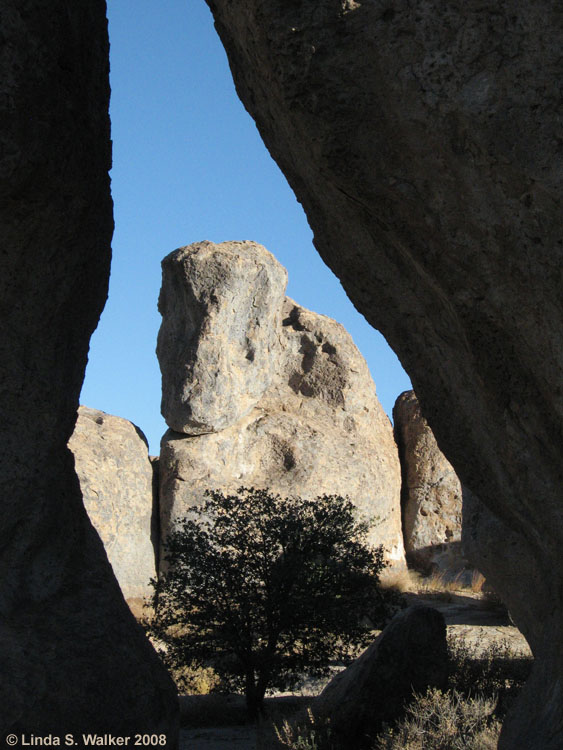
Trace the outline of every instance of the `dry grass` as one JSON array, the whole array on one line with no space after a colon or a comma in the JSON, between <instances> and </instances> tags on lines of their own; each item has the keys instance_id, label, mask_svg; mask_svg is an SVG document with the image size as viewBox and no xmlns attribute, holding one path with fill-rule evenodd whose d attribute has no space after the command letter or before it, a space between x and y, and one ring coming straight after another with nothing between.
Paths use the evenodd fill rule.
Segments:
<instances>
[{"instance_id":1,"label":"dry grass","mask_svg":"<svg viewBox=\"0 0 563 750\"><path fill-rule=\"evenodd\" d=\"M473 593L482 593L484 584L486 580L484 575L479 571L476 568L473 572L471 580L470 588Z\"/></svg>"},{"instance_id":2,"label":"dry grass","mask_svg":"<svg viewBox=\"0 0 563 750\"><path fill-rule=\"evenodd\" d=\"M393 590L401 594L415 594L448 602L451 601L453 592L460 592L463 588L460 574L453 578L447 571L435 571L429 575L424 575L411 569L406 570L390 571L382 582L382 586L388 589Z\"/></svg>"},{"instance_id":3,"label":"dry grass","mask_svg":"<svg viewBox=\"0 0 563 750\"><path fill-rule=\"evenodd\" d=\"M470 592L474 594L484 594L483 589L485 582L485 577L476 568L472 573L470 583L467 582L468 572L464 570L455 572L450 569L436 570L428 575L424 575L412 569L399 569L395 570L387 570L381 581L381 587L402 593L435 594L446 596L450 593L459 592Z\"/></svg>"},{"instance_id":4,"label":"dry grass","mask_svg":"<svg viewBox=\"0 0 563 750\"><path fill-rule=\"evenodd\" d=\"M483 650L467 644L461 638L449 637L448 642L450 665L449 685L446 691L430 690L424 695L416 696L397 723L386 727L374 741L371 750L493 750L497 745L502 718L528 676L533 659L512 653L510 643L495 644ZM317 723L309 712L297 721L279 716L269 723L263 723L259 730L257 750L348 750L336 744L328 723Z\"/></svg>"},{"instance_id":5,"label":"dry grass","mask_svg":"<svg viewBox=\"0 0 563 750\"><path fill-rule=\"evenodd\" d=\"M447 594L452 593L474 591L473 584L467 585L465 571L460 571L454 576L447 570L442 571L437 571L426 577L421 580L421 587L419 590L420 593L442 593Z\"/></svg>"},{"instance_id":6,"label":"dry grass","mask_svg":"<svg viewBox=\"0 0 563 750\"><path fill-rule=\"evenodd\" d=\"M171 669L170 673L180 693L192 695L208 695L220 687L221 683L219 675L210 667L201 667L194 664L190 664L176 669Z\"/></svg>"},{"instance_id":7,"label":"dry grass","mask_svg":"<svg viewBox=\"0 0 563 750\"><path fill-rule=\"evenodd\" d=\"M468 595L479 599L491 607L503 606L501 601L497 594L488 586L484 575L478 569L473 570L470 579L467 570L455 571L450 569L436 570L428 575L424 575L411 569L394 570L388 571L381 584L384 588L394 590L401 594L412 593L451 603L453 595Z\"/></svg>"},{"instance_id":8,"label":"dry grass","mask_svg":"<svg viewBox=\"0 0 563 750\"><path fill-rule=\"evenodd\" d=\"M309 708L301 720L288 721L288 719L280 717L271 717L269 722L264 722L259 726L257 736L257 750L340 750L332 741L329 722L321 722L315 719Z\"/></svg>"},{"instance_id":9,"label":"dry grass","mask_svg":"<svg viewBox=\"0 0 563 750\"><path fill-rule=\"evenodd\" d=\"M380 579L380 585L382 589L395 591L399 593L417 592L421 586L422 577L420 573L414 570L405 568L400 568L396 569L389 569L385 570Z\"/></svg>"},{"instance_id":10,"label":"dry grass","mask_svg":"<svg viewBox=\"0 0 563 750\"><path fill-rule=\"evenodd\" d=\"M436 689L431 689L424 695L418 695L407 708L405 717L393 727L387 727L379 736L373 746L373 750L492 750L496 748L500 731L500 723L492 718L495 706L495 700L480 697L466 698L454 690L444 693Z\"/></svg>"}]
</instances>

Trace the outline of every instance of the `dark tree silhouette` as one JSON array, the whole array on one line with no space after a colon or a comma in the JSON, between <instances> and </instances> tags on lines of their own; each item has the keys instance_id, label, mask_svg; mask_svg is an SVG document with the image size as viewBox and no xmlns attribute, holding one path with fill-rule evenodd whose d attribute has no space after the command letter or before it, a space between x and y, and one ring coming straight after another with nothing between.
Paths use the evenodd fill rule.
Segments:
<instances>
[{"instance_id":1,"label":"dark tree silhouette","mask_svg":"<svg viewBox=\"0 0 563 750\"><path fill-rule=\"evenodd\" d=\"M212 665L229 689L244 689L249 715L253 717L261 710L266 690L273 688L286 689L295 684L301 674L326 674L330 660L348 656L351 648L369 642L372 628L381 626L391 613L397 598L379 587L379 575L384 565L381 547L372 551L363 541L369 525L356 521L353 503L338 496L323 496L313 500L280 497L265 490L241 488L235 496L209 491L206 504L193 510L166 542L168 570L155 585L153 604L156 613L148 631L164 644L163 659L175 669L187 664Z\"/></svg>"}]
</instances>

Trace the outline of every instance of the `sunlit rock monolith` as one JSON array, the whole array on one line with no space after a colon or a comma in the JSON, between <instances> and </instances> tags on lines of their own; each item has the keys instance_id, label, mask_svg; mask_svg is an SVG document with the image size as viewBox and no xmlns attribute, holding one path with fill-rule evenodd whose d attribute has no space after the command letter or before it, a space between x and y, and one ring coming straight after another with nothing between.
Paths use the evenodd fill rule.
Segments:
<instances>
[{"instance_id":1,"label":"sunlit rock monolith","mask_svg":"<svg viewBox=\"0 0 563 750\"><path fill-rule=\"evenodd\" d=\"M266 249L256 243L246 242L227 242L216 245L210 242L201 242L177 250L162 260L163 279L158 308L164 318L158 336L157 352L162 372L162 412L169 426L176 431L188 434L201 434L221 430L233 424L253 408L269 385L278 367L280 315L287 278L287 272Z\"/></svg>"},{"instance_id":2,"label":"sunlit rock monolith","mask_svg":"<svg viewBox=\"0 0 563 750\"><path fill-rule=\"evenodd\" d=\"M164 540L177 521L204 500L205 490L235 491L240 487L264 487L283 496L295 495L313 498L325 493L348 496L357 508L360 516L373 524L368 537L373 544L383 544L387 561L404 566L400 511L400 467L391 424L377 399L375 387L367 366L348 333L338 322L304 309L289 298L278 298L278 309L273 308L271 299L256 297L254 316L261 322L262 351L256 346L256 358L262 360L270 382L250 410L239 411L241 380L235 377L240 367L240 327L226 328L219 322L214 309L225 307L221 285L210 290L217 297L208 318L198 319L182 304L194 284L188 274L173 286L169 281L169 264L174 255L164 259L165 304L161 306L165 336L175 331L188 342L195 340L198 331L204 331L205 346L184 348L189 366L180 358L174 362L166 355L163 362L163 381L174 381L173 365L185 379L186 411L191 411L190 393L198 404L207 403L210 413L240 414L223 429L199 435L188 435L169 430L161 441L160 482L161 531ZM227 264L245 268L249 260L233 260L233 250L254 260L257 250L251 243L205 244L206 254L200 261L199 243L181 252L191 255L190 274L197 279L208 270L207 255L212 255L218 268ZM233 321L240 320L239 302L246 311L247 301L257 286L251 275L246 286L237 278L238 298L229 291L228 304ZM214 384L229 378L239 384L228 401L224 390L215 391ZM181 352L183 339L171 342L170 350ZM203 380L195 373L215 371L217 376ZM254 372L244 364L241 372Z\"/></svg>"}]
</instances>

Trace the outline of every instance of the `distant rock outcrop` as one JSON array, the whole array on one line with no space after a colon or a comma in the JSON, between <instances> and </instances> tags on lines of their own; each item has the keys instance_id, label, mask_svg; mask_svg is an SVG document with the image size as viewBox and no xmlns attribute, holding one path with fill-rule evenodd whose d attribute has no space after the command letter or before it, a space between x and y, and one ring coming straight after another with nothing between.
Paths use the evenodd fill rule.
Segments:
<instances>
[{"instance_id":1,"label":"distant rock outcrop","mask_svg":"<svg viewBox=\"0 0 563 750\"><path fill-rule=\"evenodd\" d=\"M153 497L153 468L149 459L146 439L140 430L129 421L81 405L74 433L69 442L69 447L74 455L76 471L79 479L85 507L92 522L102 539L107 555L124 596L135 613L140 613L144 597L153 593L148 581L156 576L155 552L152 541L155 535Z\"/></svg>"},{"instance_id":2,"label":"distant rock outcrop","mask_svg":"<svg viewBox=\"0 0 563 750\"><path fill-rule=\"evenodd\" d=\"M416 567L429 568L434 565L439 567L447 561L451 555L460 559L462 516L462 489L461 484L453 468L440 450L432 431L423 416L414 391L405 391L396 401L393 413L395 436L398 445L403 476L402 490L403 533L407 559Z\"/></svg>"},{"instance_id":3,"label":"distant rock outcrop","mask_svg":"<svg viewBox=\"0 0 563 750\"><path fill-rule=\"evenodd\" d=\"M218 297L224 288L208 286L206 294L217 296L213 305L202 306L190 291L204 273L209 280L225 278L223 269L231 266L272 268L276 262L264 248L253 243L199 243L172 253L163 263L163 293L160 298L164 333L160 337L159 351L164 383L178 381L186 413L192 413L192 393L203 423L206 410L218 418L208 421L208 434L189 435L192 425L187 423L183 434L169 430L162 439L160 463L161 526L163 539L191 507L201 503L206 489L236 490L242 486L266 487L279 494L315 497L324 494L348 495L362 516L373 522L369 540L386 548L387 559L404 565L400 512L400 467L391 425L380 404L367 365L343 327L327 317L307 311L283 295L285 272L279 265L273 298L257 289L257 276L266 277L266 271L247 277L246 286L240 273L229 287L228 303ZM236 324L225 328L215 311L225 307ZM253 378L258 381L253 391L254 404L243 402L246 386ZM251 344L254 362L244 363L243 349ZM179 423L166 407L163 413L171 425ZM216 391L213 384L229 382L229 386ZM180 354L175 361L167 355L172 349ZM199 339L197 348L181 344ZM248 315L249 300L253 298L252 315ZM173 341L172 330L183 340ZM248 334L248 326L261 335ZM220 414L230 415L222 422Z\"/></svg>"},{"instance_id":4,"label":"distant rock outcrop","mask_svg":"<svg viewBox=\"0 0 563 750\"><path fill-rule=\"evenodd\" d=\"M381 729L383 722L391 722L401 714L407 701L416 693L425 693L428 687L445 688L448 674L448 659L446 641L446 627L443 615L431 607L414 606L399 613L361 656L346 669L335 676L311 705L310 709L316 720L328 719L334 738L338 741L346 740L346 746L359 750L372 747L373 739Z\"/></svg>"}]
</instances>

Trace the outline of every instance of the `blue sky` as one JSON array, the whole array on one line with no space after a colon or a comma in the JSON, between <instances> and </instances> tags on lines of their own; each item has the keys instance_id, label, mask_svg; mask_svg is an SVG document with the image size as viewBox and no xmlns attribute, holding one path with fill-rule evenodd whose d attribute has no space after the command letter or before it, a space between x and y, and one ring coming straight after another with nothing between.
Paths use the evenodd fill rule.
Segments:
<instances>
[{"instance_id":1,"label":"blue sky","mask_svg":"<svg viewBox=\"0 0 563 750\"><path fill-rule=\"evenodd\" d=\"M385 340L355 311L332 272L322 262L312 244L312 234L300 205L263 145L253 122L236 96L225 54L214 30L211 15L204 0L108 0L111 53L111 108L113 151L112 188L116 225L113 243L113 259L108 302L92 341L81 403L129 419L146 432L152 454L159 454L159 441L166 428L160 413L160 373L155 353L156 337L160 323L157 302L161 279L160 260L172 250L196 241L254 240L266 246L289 271L288 295L309 309L334 317L347 328L369 365L381 403L390 416L396 397L411 384Z\"/></svg>"}]
</instances>

